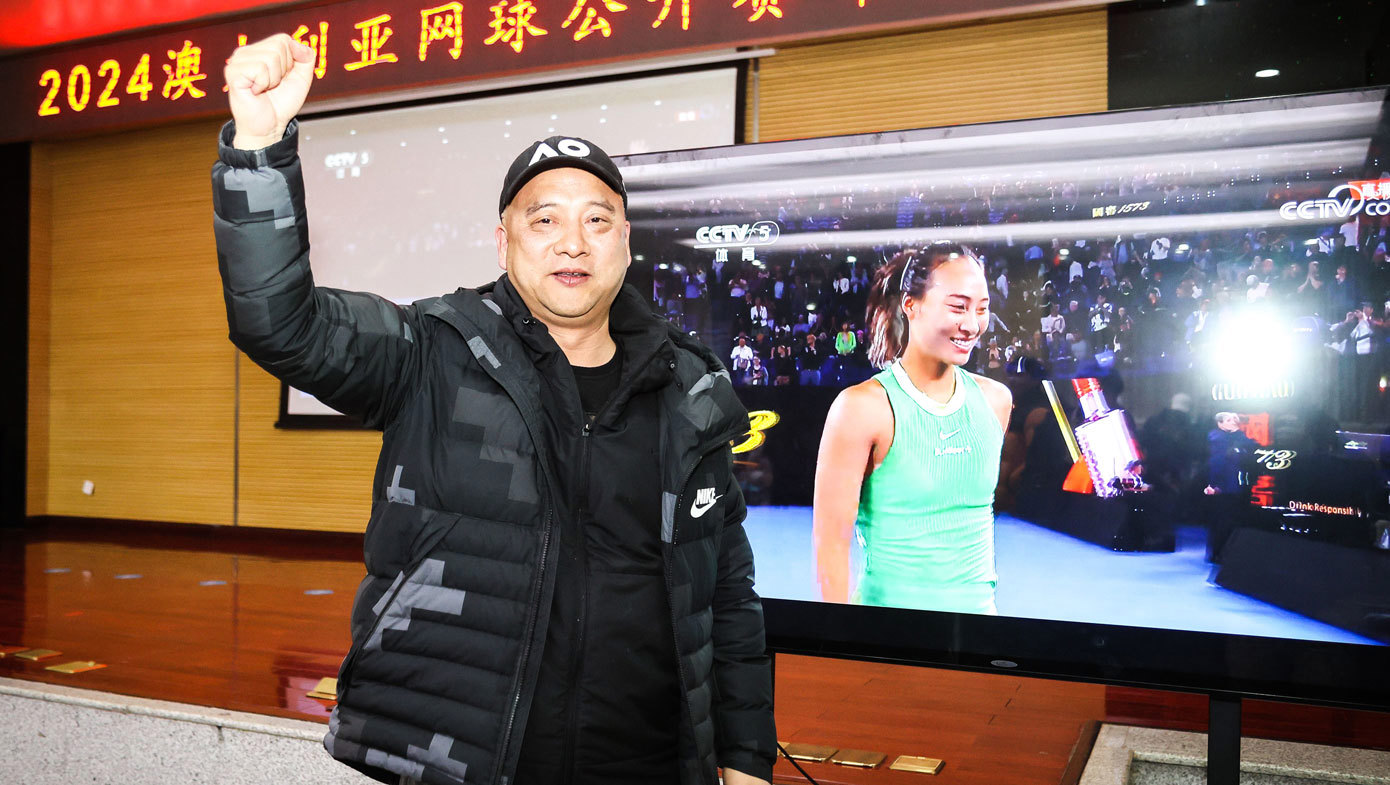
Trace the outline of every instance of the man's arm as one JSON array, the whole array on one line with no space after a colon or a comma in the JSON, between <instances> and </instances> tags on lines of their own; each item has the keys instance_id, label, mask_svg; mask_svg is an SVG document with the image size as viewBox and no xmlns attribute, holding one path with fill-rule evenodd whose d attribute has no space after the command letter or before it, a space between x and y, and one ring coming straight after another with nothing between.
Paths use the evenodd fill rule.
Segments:
<instances>
[{"instance_id":1,"label":"man's arm","mask_svg":"<svg viewBox=\"0 0 1390 785\"><path fill-rule=\"evenodd\" d=\"M343 412L359 416L370 425L383 426L407 396L419 367L419 326L417 313L375 296L314 287L309 264L308 230L299 157L297 124L291 119L304 102L312 75L313 53L304 51L287 36L278 36L237 50L227 64L226 75L234 120L223 128L219 141L219 159L212 171L215 234L231 341L268 372Z\"/></svg>"},{"instance_id":2,"label":"man's arm","mask_svg":"<svg viewBox=\"0 0 1390 785\"><path fill-rule=\"evenodd\" d=\"M740 487L730 472L724 494L733 501L726 516L720 542L718 578L713 601L713 628L715 703L713 707L718 765L725 770L725 783L769 782L776 757L776 738L772 701L772 682L770 662L765 649L765 636L761 602L753 588L753 553L742 524L747 512Z\"/></svg>"}]
</instances>

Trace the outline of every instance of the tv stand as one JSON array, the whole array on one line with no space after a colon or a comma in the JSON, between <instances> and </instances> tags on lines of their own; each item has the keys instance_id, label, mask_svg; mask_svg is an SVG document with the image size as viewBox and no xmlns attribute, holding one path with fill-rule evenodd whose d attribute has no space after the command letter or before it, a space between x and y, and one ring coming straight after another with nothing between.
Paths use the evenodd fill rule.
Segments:
<instances>
[{"instance_id":1,"label":"tv stand","mask_svg":"<svg viewBox=\"0 0 1390 785\"><path fill-rule=\"evenodd\" d=\"M1208 785L1238 785L1240 774L1241 724L1241 697L1219 693L1213 693L1209 696L1209 710L1207 780Z\"/></svg>"}]
</instances>

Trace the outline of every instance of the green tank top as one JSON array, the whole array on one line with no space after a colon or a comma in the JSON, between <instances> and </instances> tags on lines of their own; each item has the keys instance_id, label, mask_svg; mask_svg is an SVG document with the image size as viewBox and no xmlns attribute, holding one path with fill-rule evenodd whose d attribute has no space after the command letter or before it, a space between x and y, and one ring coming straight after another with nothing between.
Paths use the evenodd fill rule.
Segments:
<instances>
[{"instance_id":1,"label":"green tank top","mask_svg":"<svg viewBox=\"0 0 1390 785\"><path fill-rule=\"evenodd\" d=\"M932 400L915 387L898 361L874 377L885 388L894 416L894 436L888 454L862 485L855 532L863 553L863 567L853 601L862 604L958 612L994 614L995 564L993 498L999 470L1004 431L976 381L957 366L955 392L945 405Z\"/></svg>"}]
</instances>

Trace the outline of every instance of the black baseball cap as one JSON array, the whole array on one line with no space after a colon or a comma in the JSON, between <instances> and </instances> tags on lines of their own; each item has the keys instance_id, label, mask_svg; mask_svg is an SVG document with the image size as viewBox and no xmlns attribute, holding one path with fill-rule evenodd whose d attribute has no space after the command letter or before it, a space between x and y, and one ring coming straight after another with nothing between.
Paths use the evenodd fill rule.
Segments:
<instances>
[{"instance_id":1,"label":"black baseball cap","mask_svg":"<svg viewBox=\"0 0 1390 785\"><path fill-rule=\"evenodd\" d=\"M536 142L526 148L512 163L506 175L499 201L499 216L528 181L544 171L560 168L576 168L592 173L621 196L625 211L629 202L621 173L608 155L597 145L581 138L556 135Z\"/></svg>"}]
</instances>

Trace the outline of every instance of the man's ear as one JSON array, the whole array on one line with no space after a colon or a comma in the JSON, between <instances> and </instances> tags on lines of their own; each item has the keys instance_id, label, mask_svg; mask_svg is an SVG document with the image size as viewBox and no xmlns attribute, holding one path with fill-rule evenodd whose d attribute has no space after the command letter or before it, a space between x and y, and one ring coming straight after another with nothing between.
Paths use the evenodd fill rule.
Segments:
<instances>
[{"instance_id":1,"label":"man's ear","mask_svg":"<svg viewBox=\"0 0 1390 785\"><path fill-rule=\"evenodd\" d=\"M625 267L630 267L632 260L632 255L630 245L630 236L631 232L630 221L624 221L623 226L623 241L626 257L626 262Z\"/></svg>"},{"instance_id":2,"label":"man's ear","mask_svg":"<svg viewBox=\"0 0 1390 785\"><path fill-rule=\"evenodd\" d=\"M508 237L506 229L500 222L495 229L495 240L497 248L499 267L506 272L507 269L507 255Z\"/></svg>"}]
</instances>

